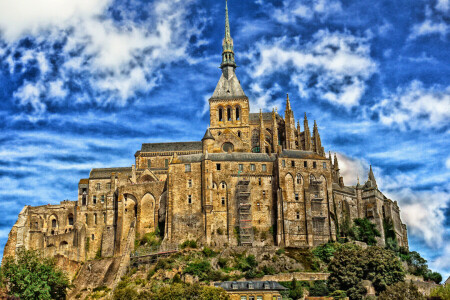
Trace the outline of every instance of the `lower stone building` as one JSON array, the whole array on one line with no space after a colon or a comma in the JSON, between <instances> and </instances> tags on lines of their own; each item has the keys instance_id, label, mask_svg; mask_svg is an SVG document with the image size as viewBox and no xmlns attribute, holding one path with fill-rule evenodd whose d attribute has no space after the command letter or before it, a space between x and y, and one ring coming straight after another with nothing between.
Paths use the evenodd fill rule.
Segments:
<instances>
[{"instance_id":1,"label":"lower stone building","mask_svg":"<svg viewBox=\"0 0 450 300\"><path fill-rule=\"evenodd\" d=\"M232 282L227 282L215 283L215 287L219 287L224 289L230 297L230 300L281 300L282 298L280 292L288 289L274 281L234 281Z\"/></svg>"},{"instance_id":2,"label":"lower stone building","mask_svg":"<svg viewBox=\"0 0 450 300\"><path fill-rule=\"evenodd\" d=\"M78 182L78 200L37 207L26 206L19 215L18 220L12 229L3 256L14 256L18 249L39 249L49 256L60 254L76 261L84 261L98 257L120 256L129 253L133 234L140 236L152 232L159 232L163 238L163 246L177 245L186 240L195 240L202 244L214 246L256 246L275 245L285 247L313 247L336 239L343 224L350 224L356 218L367 218L376 224L382 235L378 242L384 246L383 222L391 221L399 246L408 247L407 230L400 218L400 210L396 202L389 199L379 190L371 168L365 185L346 186L341 176L337 157L326 156L316 121L311 134L308 120L305 113L302 128L296 123L288 95L283 118L275 109L270 112L250 113L250 104L235 74L236 65L227 14L221 66L222 75L210 100L210 125L201 141L145 144L136 152L133 166L119 168L93 169L87 177Z\"/></svg>"}]
</instances>

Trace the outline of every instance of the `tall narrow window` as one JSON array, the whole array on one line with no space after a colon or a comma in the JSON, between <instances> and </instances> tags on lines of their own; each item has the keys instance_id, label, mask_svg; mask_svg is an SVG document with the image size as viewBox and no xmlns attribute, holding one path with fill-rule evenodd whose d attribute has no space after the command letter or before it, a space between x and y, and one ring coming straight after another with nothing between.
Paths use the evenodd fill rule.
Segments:
<instances>
[{"instance_id":1,"label":"tall narrow window","mask_svg":"<svg viewBox=\"0 0 450 300\"><path fill-rule=\"evenodd\" d=\"M56 228L57 227L57 223L56 219L53 219L52 222L52 228Z\"/></svg>"},{"instance_id":2,"label":"tall narrow window","mask_svg":"<svg viewBox=\"0 0 450 300\"><path fill-rule=\"evenodd\" d=\"M266 164L263 164L262 167L262 171L265 172L267 171L267 167Z\"/></svg>"},{"instance_id":3,"label":"tall narrow window","mask_svg":"<svg viewBox=\"0 0 450 300\"><path fill-rule=\"evenodd\" d=\"M222 206L225 206L225 197L223 197L222 196L221 201Z\"/></svg>"},{"instance_id":4,"label":"tall narrow window","mask_svg":"<svg viewBox=\"0 0 450 300\"><path fill-rule=\"evenodd\" d=\"M232 120L232 117L231 108L227 108L227 120L230 121Z\"/></svg>"},{"instance_id":5,"label":"tall narrow window","mask_svg":"<svg viewBox=\"0 0 450 300\"><path fill-rule=\"evenodd\" d=\"M101 198L101 203L104 203L105 201L105 195L102 195Z\"/></svg>"},{"instance_id":6,"label":"tall narrow window","mask_svg":"<svg viewBox=\"0 0 450 300\"><path fill-rule=\"evenodd\" d=\"M255 171L256 169L255 164L251 164L250 168L252 170L250 171Z\"/></svg>"},{"instance_id":7,"label":"tall narrow window","mask_svg":"<svg viewBox=\"0 0 450 300\"><path fill-rule=\"evenodd\" d=\"M297 220L301 219L300 218L300 213L298 212L297 211L296 216Z\"/></svg>"},{"instance_id":8,"label":"tall narrow window","mask_svg":"<svg viewBox=\"0 0 450 300\"><path fill-rule=\"evenodd\" d=\"M169 160L167 159L165 159L165 168L168 168L169 162Z\"/></svg>"},{"instance_id":9,"label":"tall narrow window","mask_svg":"<svg viewBox=\"0 0 450 300\"><path fill-rule=\"evenodd\" d=\"M237 134L240 139L241 137L241 131L238 131Z\"/></svg>"},{"instance_id":10,"label":"tall narrow window","mask_svg":"<svg viewBox=\"0 0 450 300\"><path fill-rule=\"evenodd\" d=\"M317 166L316 162L313 162L313 168L316 168Z\"/></svg>"},{"instance_id":11,"label":"tall narrow window","mask_svg":"<svg viewBox=\"0 0 450 300\"><path fill-rule=\"evenodd\" d=\"M88 224L88 214L85 214L85 223Z\"/></svg>"},{"instance_id":12,"label":"tall narrow window","mask_svg":"<svg viewBox=\"0 0 450 300\"><path fill-rule=\"evenodd\" d=\"M185 164L185 172L191 172L191 164Z\"/></svg>"},{"instance_id":13,"label":"tall narrow window","mask_svg":"<svg viewBox=\"0 0 450 300\"><path fill-rule=\"evenodd\" d=\"M68 219L68 223L69 225L73 225L74 223L74 219L73 214L69 214Z\"/></svg>"},{"instance_id":14,"label":"tall narrow window","mask_svg":"<svg viewBox=\"0 0 450 300\"><path fill-rule=\"evenodd\" d=\"M285 160L282 160L282 167L285 167L286 165L286 164Z\"/></svg>"},{"instance_id":15,"label":"tall narrow window","mask_svg":"<svg viewBox=\"0 0 450 300\"><path fill-rule=\"evenodd\" d=\"M94 224L97 225L97 215L98 214L94 213Z\"/></svg>"},{"instance_id":16,"label":"tall narrow window","mask_svg":"<svg viewBox=\"0 0 450 300\"><path fill-rule=\"evenodd\" d=\"M291 161L291 166L294 167L295 167L295 161Z\"/></svg>"},{"instance_id":17,"label":"tall narrow window","mask_svg":"<svg viewBox=\"0 0 450 300\"><path fill-rule=\"evenodd\" d=\"M327 165L324 161L323 165L323 169L327 169Z\"/></svg>"},{"instance_id":18,"label":"tall narrow window","mask_svg":"<svg viewBox=\"0 0 450 300\"><path fill-rule=\"evenodd\" d=\"M101 188L101 184L99 183L97 183L96 188L98 190L102 189Z\"/></svg>"},{"instance_id":19,"label":"tall narrow window","mask_svg":"<svg viewBox=\"0 0 450 300\"><path fill-rule=\"evenodd\" d=\"M221 169L221 164L217 163L219 164L216 164L216 167L219 172Z\"/></svg>"},{"instance_id":20,"label":"tall narrow window","mask_svg":"<svg viewBox=\"0 0 450 300\"><path fill-rule=\"evenodd\" d=\"M97 197L95 196L93 196L93 204L95 205L97 202Z\"/></svg>"},{"instance_id":21,"label":"tall narrow window","mask_svg":"<svg viewBox=\"0 0 450 300\"><path fill-rule=\"evenodd\" d=\"M151 169L151 162L150 158L147 162L148 168L149 169Z\"/></svg>"},{"instance_id":22,"label":"tall narrow window","mask_svg":"<svg viewBox=\"0 0 450 300\"><path fill-rule=\"evenodd\" d=\"M240 120L240 110L239 106L237 107L236 108L236 120Z\"/></svg>"},{"instance_id":23,"label":"tall narrow window","mask_svg":"<svg viewBox=\"0 0 450 300\"><path fill-rule=\"evenodd\" d=\"M243 169L243 164L239 164L239 171L241 171L242 173Z\"/></svg>"},{"instance_id":24,"label":"tall narrow window","mask_svg":"<svg viewBox=\"0 0 450 300\"><path fill-rule=\"evenodd\" d=\"M299 201L299 194L297 193L295 193L295 200L298 201Z\"/></svg>"},{"instance_id":25,"label":"tall narrow window","mask_svg":"<svg viewBox=\"0 0 450 300\"><path fill-rule=\"evenodd\" d=\"M262 185L262 181L260 177L258 180L258 184L261 186Z\"/></svg>"},{"instance_id":26,"label":"tall narrow window","mask_svg":"<svg viewBox=\"0 0 450 300\"><path fill-rule=\"evenodd\" d=\"M223 120L223 109L221 108L219 108L219 121L222 122Z\"/></svg>"},{"instance_id":27,"label":"tall narrow window","mask_svg":"<svg viewBox=\"0 0 450 300\"><path fill-rule=\"evenodd\" d=\"M308 165L307 162L308 161L304 161L304 166L306 169Z\"/></svg>"},{"instance_id":28,"label":"tall narrow window","mask_svg":"<svg viewBox=\"0 0 450 300\"><path fill-rule=\"evenodd\" d=\"M188 182L188 187L191 188L192 186L192 179L189 179Z\"/></svg>"},{"instance_id":29,"label":"tall narrow window","mask_svg":"<svg viewBox=\"0 0 450 300\"><path fill-rule=\"evenodd\" d=\"M192 195L188 195L188 204L192 204Z\"/></svg>"},{"instance_id":30,"label":"tall narrow window","mask_svg":"<svg viewBox=\"0 0 450 300\"><path fill-rule=\"evenodd\" d=\"M106 213L103 213L103 218L105 225L107 221L107 217Z\"/></svg>"}]
</instances>

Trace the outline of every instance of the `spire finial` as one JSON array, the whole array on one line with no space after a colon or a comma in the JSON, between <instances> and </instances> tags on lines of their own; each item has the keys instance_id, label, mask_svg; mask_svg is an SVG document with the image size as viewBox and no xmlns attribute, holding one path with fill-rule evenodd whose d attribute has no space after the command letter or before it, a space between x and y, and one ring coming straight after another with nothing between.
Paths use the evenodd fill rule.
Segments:
<instances>
[{"instance_id":1,"label":"spire finial","mask_svg":"<svg viewBox=\"0 0 450 300\"><path fill-rule=\"evenodd\" d=\"M222 46L223 46L222 58L222 62L221 67L223 69L227 67L233 67L233 71L236 67L236 66L234 54L234 45L233 40L231 37L229 19L227 0L226 0L225 15L225 37L224 37Z\"/></svg>"},{"instance_id":2,"label":"spire finial","mask_svg":"<svg viewBox=\"0 0 450 300\"><path fill-rule=\"evenodd\" d=\"M286 107L286 111L290 111L291 110L291 106L290 101L289 94L287 94Z\"/></svg>"}]
</instances>

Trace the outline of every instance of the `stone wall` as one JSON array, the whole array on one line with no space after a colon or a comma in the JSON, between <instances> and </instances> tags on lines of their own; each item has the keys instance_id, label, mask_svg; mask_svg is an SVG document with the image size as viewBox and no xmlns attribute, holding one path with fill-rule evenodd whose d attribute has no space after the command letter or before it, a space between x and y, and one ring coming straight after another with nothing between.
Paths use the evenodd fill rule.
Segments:
<instances>
[{"instance_id":1,"label":"stone wall","mask_svg":"<svg viewBox=\"0 0 450 300\"><path fill-rule=\"evenodd\" d=\"M292 281L294 278L298 281L323 281L327 280L330 274L328 273L319 273L299 272L295 272L293 273L282 273L274 275L268 275L262 276L264 277L259 280L264 281L270 281L285 282Z\"/></svg>"}]
</instances>

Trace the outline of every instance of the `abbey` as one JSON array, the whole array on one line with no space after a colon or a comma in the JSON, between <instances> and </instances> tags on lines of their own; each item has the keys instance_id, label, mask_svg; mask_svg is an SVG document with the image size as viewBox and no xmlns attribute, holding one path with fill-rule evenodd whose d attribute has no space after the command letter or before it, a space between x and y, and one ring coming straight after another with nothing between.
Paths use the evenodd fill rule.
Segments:
<instances>
[{"instance_id":1,"label":"abbey","mask_svg":"<svg viewBox=\"0 0 450 300\"><path fill-rule=\"evenodd\" d=\"M306 113L301 126L295 119L288 95L283 118L277 111L250 113L250 103L236 76L235 52L226 9L226 20L221 67L222 73L216 88L209 101L210 111L210 125L201 141L169 143L145 144L135 155L135 164L130 167L101 169L92 169L88 178L79 180L77 201L63 201L59 205L25 206L9 235L3 256L14 256L19 249L40 249L48 256L59 254L78 262L89 260L97 256L108 257L129 255L135 237L157 231L163 236L163 245L177 245L186 240L195 240L202 244L214 246L254 246L311 247L335 240L344 224L350 224L356 218L367 218L377 226L381 234L378 243L384 245L383 221L391 220L399 246L408 247L406 226L402 223L397 202L388 199L379 189L371 168L365 185L346 186L341 176L337 157L325 154L316 121L310 129Z\"/></svg>"}]
</instances>

